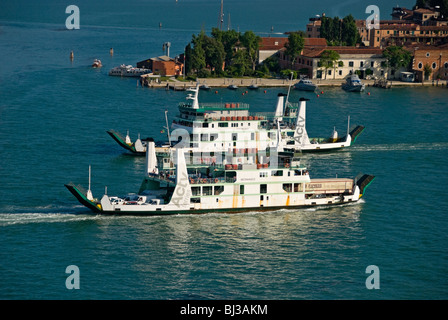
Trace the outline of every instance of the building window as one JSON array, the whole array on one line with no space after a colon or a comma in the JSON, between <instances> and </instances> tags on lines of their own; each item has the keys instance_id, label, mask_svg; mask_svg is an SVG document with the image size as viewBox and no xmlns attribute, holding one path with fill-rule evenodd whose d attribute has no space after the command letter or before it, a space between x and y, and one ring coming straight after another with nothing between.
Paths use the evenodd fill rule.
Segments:
<instances>
[{"instance_id":1,"label":"building window","mask_svg":"<svg viewBox=\"0 0 448 320\"><path fill-rule=\"evenodd\" d=\"M339 70L339 75L342 76L342 70Z\"/></svg>"},{"instance_id":2,"label":"building window","mask_svg":"<svg viewBox=\"0 0 448 320\"><path fill-rule=\"evenodd\" d=\"M429 57L430 55L430 53L428 51L426 54L426 57Z\"/></svg>"},{"instance_id":3,"label":"building window","mask_svg":"<svg viewBox=\"0 0 448 320\"><path fill-rule=\"evenodd\" d=\"M419 62L418 65L418 69L422 69L423 67L423 66L422 62Z\"/></svg>"},{"instance_id":4,"label":"building window","mask_svg":"<svg viewBox=\"0 0 448 320\"><path fill-rule=\"evenodd\" d=\"M370 61L372 62L370 63L372 68L374 67L374 61Z\"/></svg>"},{"instance_id":5,"label":"building window","mask_svg":"<svg viewBox=\"0 0 448 320\"><path fill-rule=\"evenodd\" d=\"M448 69L448 62L445 62L444 65L445 69Z\"/></svg>"},{"instance_id":6,"label":"building window","mask_svg":"<svg viewBox=\"0 0 448 320\"><path fill-rule=\"evenodd\" d=\"M354 62L353 61L349 61L349 67L353 67L354 66Z\"/></svg>"},{"instance_id":7,"label":"building window","mask_svg":"<svg viewBox=\"0 0 448 320\"><path fill-rule=\"evenodd\" d=\"M434 61L432 64L432 69L436 69L437 67L437 65Z\"/></svg>"},{"instance_id":8,"label":"building window","mask_svg":"<svg viewBox=\"0 0 448 320\"><path fill-rule=\"evenodd\" d=\"M364 61L360 61L360 67L363 67L364 65Z\"/></svg>"}]
</instances>

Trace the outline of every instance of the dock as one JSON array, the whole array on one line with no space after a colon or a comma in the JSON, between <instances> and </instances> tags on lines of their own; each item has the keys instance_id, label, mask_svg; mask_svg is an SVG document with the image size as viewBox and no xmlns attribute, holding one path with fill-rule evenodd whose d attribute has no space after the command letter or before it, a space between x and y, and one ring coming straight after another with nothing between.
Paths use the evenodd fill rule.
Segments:
<instances>
[{"instance_id":1,"label":"dock","mask_svg":"<svg viewBox=\"0 0 448 320\"><path fill-rule=\"evenodd\" d=\"M260 88L286 88L290 85L290 81L286 79L249 78L198 78L197 81L180 81L173 77L162 81L156 76L151 77L143 76L140 80L142 87L159 88L175 91L184 91L189 88L196 86L197 83L206 84L211 88L226 88L230 85L236 85L238 88L245 89L254 84L255 84ZM368 87L375 87L388 89L393 87L414 86L434 86L447 87L447 81L434 81L428 80L423 83L419 82L404 82L397 80L394 81L385 79L362 79L363 83ZM320 88L327 87L341 87L341 79L313 79L312 81ZM299 80L293 80L294 84Z\"/></svg>"}]
</instances>

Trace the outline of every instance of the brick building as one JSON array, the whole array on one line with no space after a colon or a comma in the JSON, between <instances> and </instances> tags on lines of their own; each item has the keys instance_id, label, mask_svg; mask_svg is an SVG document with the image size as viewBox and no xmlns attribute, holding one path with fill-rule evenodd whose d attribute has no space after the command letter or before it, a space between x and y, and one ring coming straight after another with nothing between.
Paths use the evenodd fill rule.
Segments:
<instances>
[{"instance_id":1,"label":"brick building","mask_svg":"<svg viewBox=\"0 0 448 320\"><path fill-rule=\"evenodd\" d=\"M422 82L422 80L448 80L448 44L437 46L418 46L416 45L407 47L413 54L414 58L412 64L412 70L415 75L416 82ZM431 72L428 76L425 76L425 65L428 66Z\"/></svg>"},{"instance_id":2,"label":"brick building","mask_svg":"<svg viewBox=\"0 0 448 320\"><path fill-rule=\"evenodd\" d=\"M289 42L287 37L261 37L261 43L259 49L259 64L264 60L285 49L285 45ZM304 45L305 48L312 47L326 47L327 45L326 39L322 38L305 38Z\"/></svg>"},{"instance_id":3,"label":"brick building","mask_svg":"<svg viewBox=\"0 0 448 320\"><path fill-rule=\"evenodd\" d=\"M138 62L137 65L138 68L146 68L152 70L153 73L163 76L177 76L183 74L183 63L182 63L175 59L171 58L167 56L160 56Z\"/></svg>"},{"instance_id":4,"label":"brick building","mask_svg":"<svg viewBox=\"0 0 448 320\"><path fill-rule=\"evenodd\" d=\"M414 10L410 10L405 8L395 7L392 12L392 20L380 20L380 29L366 29L366 20L356 20L356 25L362 41L365 46L380 47L384 47L390 45L402 45L408 43L420 43L439 44L448 42L448 21L441 19L439 12L434 9L430 9L422 8ZM314 17L309 19L309 22L306 27L306 36L316 38L320 37L321 17Z\"/></svg>"}]
</instances>

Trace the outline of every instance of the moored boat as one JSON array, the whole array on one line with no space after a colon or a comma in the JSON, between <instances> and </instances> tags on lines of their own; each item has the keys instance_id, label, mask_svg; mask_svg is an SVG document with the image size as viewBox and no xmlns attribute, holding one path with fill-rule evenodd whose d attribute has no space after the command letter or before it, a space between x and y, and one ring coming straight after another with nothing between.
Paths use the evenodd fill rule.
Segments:
<instances>
[{"instance_id":1,"label":"moored boat","mask_svg":"<svg viewBox=\"0 0 448 320\"><path fill-rule=\"evenodd\" d=\"M102 63L101 60L97 59L95 59L92 65L93 68L100 68L102 67Z\"/></svg>"},{"instance_id":2,"label":"moored boat","mask_svg":"<svg viewBox=\"0 0 448 320\"><path fill-rule=\"evenodd\" d=\"M342 89L349 92L360 92L364 91L365 87L365 84L362 83L357 74L351 74L346 78L346 82L342 84Z\"/></svg>"},{"instance_id":3,"label":"moored boat","mask_svg":"<svg viewBox=\"0 0 448 320\"><path fill-rule=\"evenodd\" d=\"M142 68L136 68L131 65L125 65L123 64L110 70L109 73L110 76L133 77L139 77L143 75L151 73L152 71L148 69Z\"/></svg>"},{"instance_id":4,"label":"moored boat","mask_svg":"<svg viewBox=\"0 0 448 320\"><path fill-rule=\"evenodd\" d=\"M318 89L318 86L308 79L301 79L299 82L294 85L294 87L296 90L307 91L314 91Z\"/></svg>"}]
</instances>

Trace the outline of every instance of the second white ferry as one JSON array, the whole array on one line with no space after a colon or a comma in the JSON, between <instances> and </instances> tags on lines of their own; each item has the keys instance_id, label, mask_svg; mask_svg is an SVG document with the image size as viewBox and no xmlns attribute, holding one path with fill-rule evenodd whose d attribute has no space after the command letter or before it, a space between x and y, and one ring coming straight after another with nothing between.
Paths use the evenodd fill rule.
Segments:
<instances>
[{"instance_id":1,"label":"second white ferry","mask_svg":"<svg viewBox=\"0 0 448 320\"><path fill-rule=\"evenodd\" d=\"M355 126L351 129L348 121L347 134L340 138L334 129L332 136L325 138L317 138L309 137L306 128L306 105L307 99L301 98L298 104L289 102L286 94L279 94L275 112L250 112L248 103L198 103L199 85L195 88L189 88L195 94L191 94L186 98L193 101L179 104L179 115L175 117L171 125L172 133L168 135L169 144L177 142L180 137L182 141L182 147L202 150L212 152L224 152L233 149L238 150L276 148L283 150L303 152L338 150L352 145L363 130L364 126ZM109 129L108 133L120 146L133 153L144 155L146 151L146 145L140 138L132 142L128 134L124 138L119 132ZM168 122L166 128L169 133Z\"/></svg>"}]
</instances>

